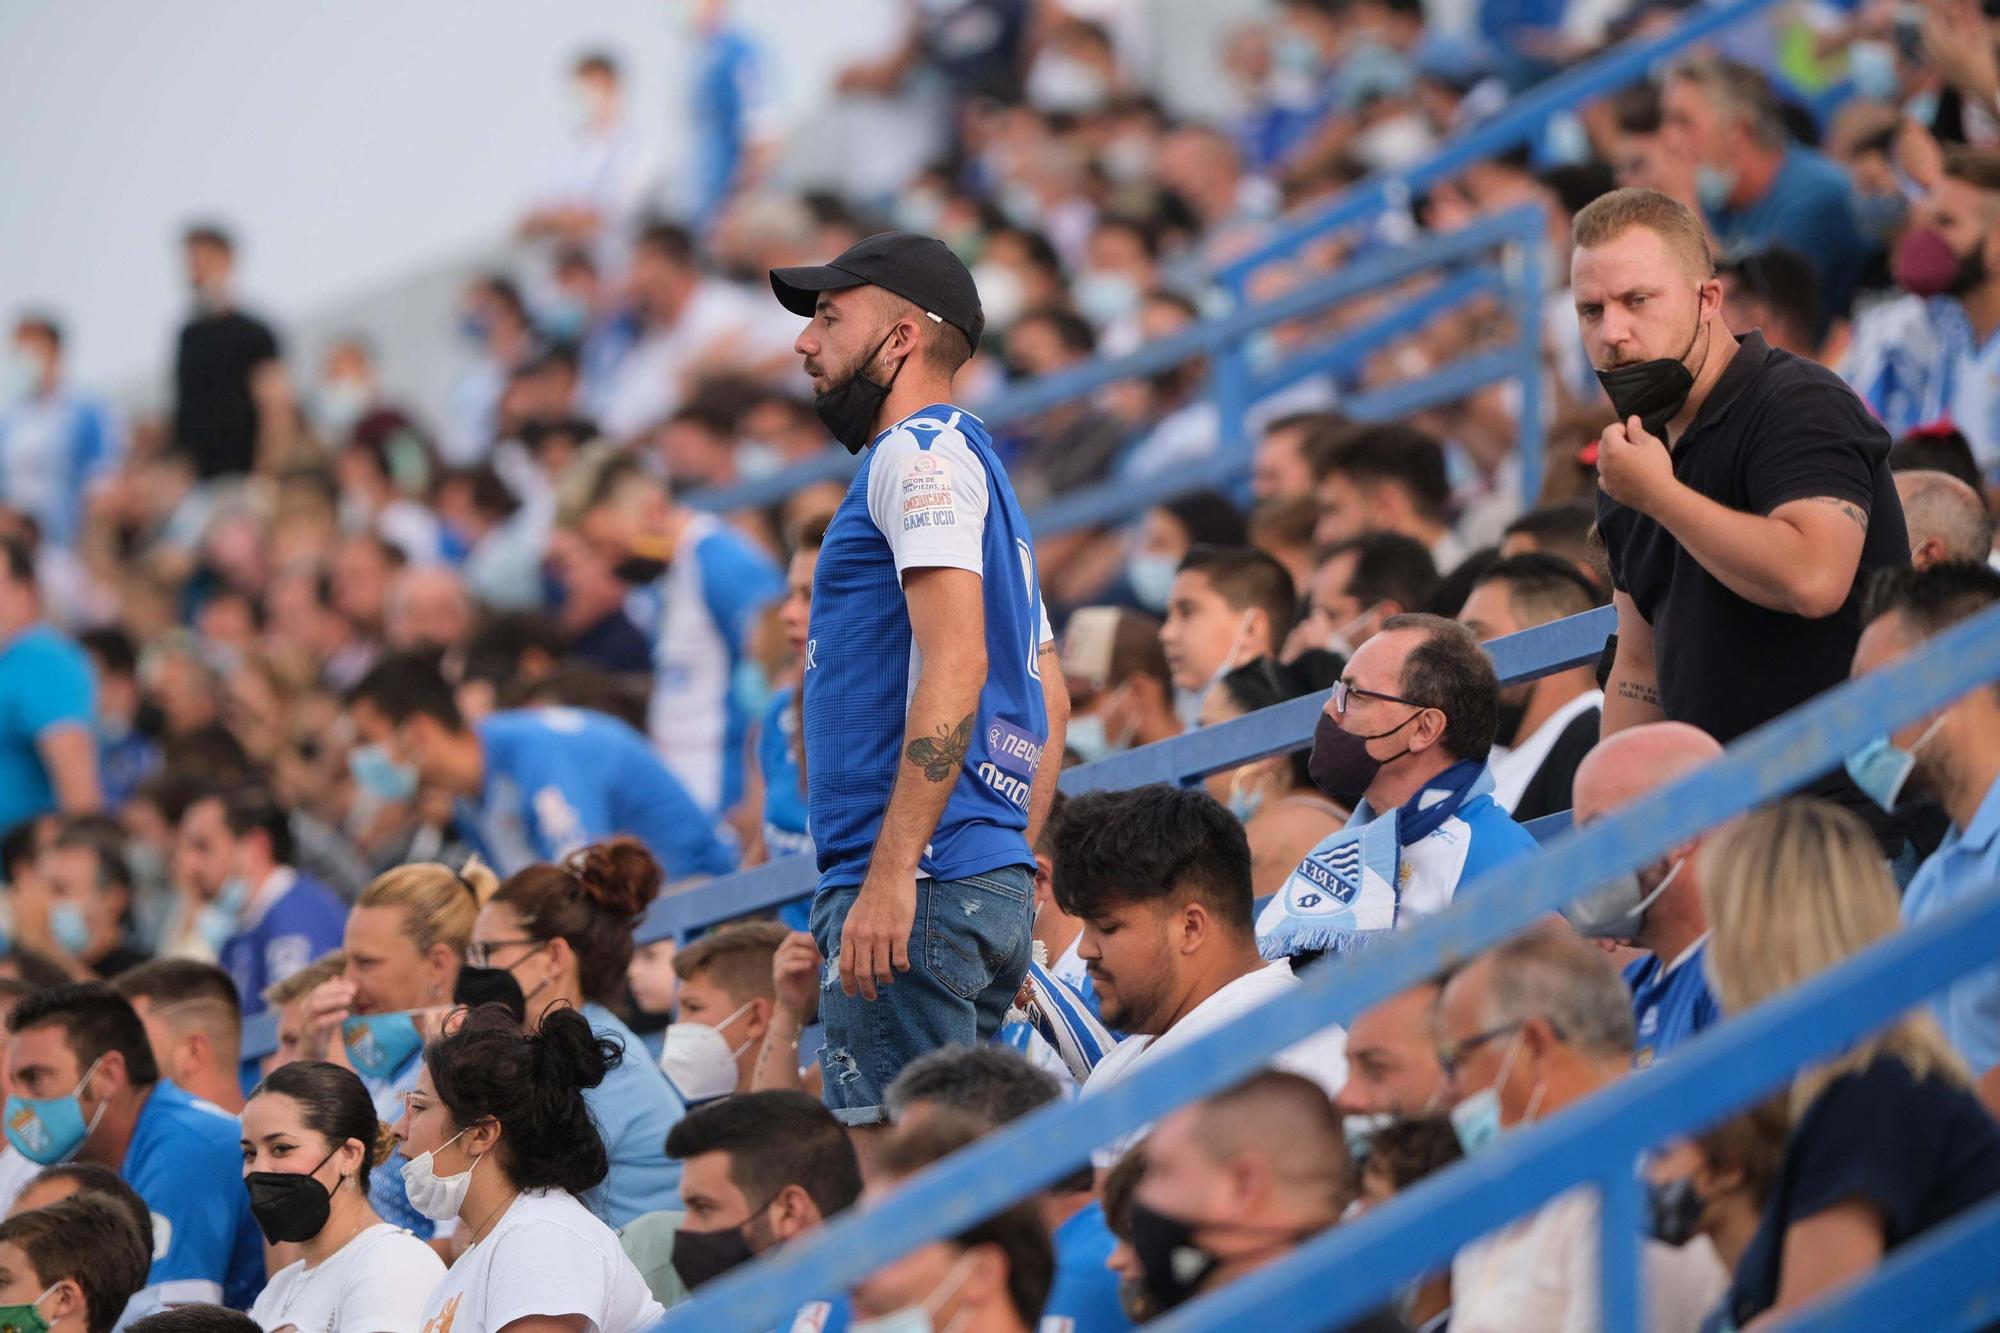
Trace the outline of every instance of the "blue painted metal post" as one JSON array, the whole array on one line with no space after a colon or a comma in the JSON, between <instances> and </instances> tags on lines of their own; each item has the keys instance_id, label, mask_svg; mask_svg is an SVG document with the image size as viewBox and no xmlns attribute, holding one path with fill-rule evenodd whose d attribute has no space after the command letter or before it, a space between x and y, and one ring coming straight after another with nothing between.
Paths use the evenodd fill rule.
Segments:
<instances>
[{"instance_id":1,"label":"blue painted metal post","mask_svg":"<svg viewBox=\"0 0 2000 1333\"><path fill-rule=\"evenodd\" d=\"M1641 1333L1645 1276L1641 1264L1640 1236L1643 1222L1643 1194L1632 1162L1628 1161L1622 1170L1614 1158L1610 1169L1600 1178L1599 1274L1602 1327L1605 1333Z\"/></svg>"},{"instance_id":2,"label":"blue painted metal post","mask_svg":"<svg viewBox=\"0 0 2000 1333\"><path fill-rule=\"evenodd\" d=\"M1543 307L1547 277L1541 247L1533 243L1516 243L1509 246L1506 261L1516 283L1515 334L1520 361L1517 373L1522 392L1518 409L1516 445L1520 494L1523 507L1533 506L1540 491L1546 451L1544 420L1545 386L1542 349Z\"/></svg>"}]
</instances>

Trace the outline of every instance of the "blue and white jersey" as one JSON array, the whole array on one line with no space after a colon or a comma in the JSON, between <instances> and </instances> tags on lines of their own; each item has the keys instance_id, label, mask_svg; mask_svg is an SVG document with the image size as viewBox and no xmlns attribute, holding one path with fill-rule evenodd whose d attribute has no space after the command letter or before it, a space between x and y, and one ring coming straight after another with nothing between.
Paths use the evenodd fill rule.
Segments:
<instances>
[{"instance_id":1,"label":"blue and white jersey","mask_svg":"<svg viewBox=\"0 0 2000 1333\"><path fill-rule=\"evenodd\" d=\"M769 860L813 851L813 843L808 827L806 802L796 746L800 712L795 703L799 691L788 687L775 693L761 721L755 751L765 794L762 815L762 832Z\"/></svg>"},{"instance_id":2,"label":"blue and white jersey","mask_svg":"<svg viewBox=\"0 0 2000 1333\"><path fill-rule=\"evenodd\" d=\"M648 730L659 753L687 791L712 817L732 808L742 797L743 752L751 717L731 685L745 659L757 615L785 594L784 578L775 563L749 539L711 514L692 516L670 566L656 586L659 608L653 645L655 674L649 705Z\"/></svg>"},{"instance_id":3,"label":"blue and white jersey","mask_svg":"<svg viewBox=\"0 0 2000 1333\"><path fill-rule=\"evenodd\" d=\"M2000 332L1979 343L1961 303L1956 298L1903 296L1866 310L1854 323L1853 339L1842 374L1895 439L1917 427L1947 419L1965 436L1982 471L1991 472L2000 462Z\"/></svg>"},{"instance_id":4,"label":"blue and white jersey","mask_svg":"<svg viewBox=\"0 0 2000 1333\"><path fill-rule=\"evenodd\" d=\"M1102 1025L1102 1015L1094 983L1080 954L1080 936L1046 969L1046 975L1067 988L1068 994L1054 988L1037 987L1037 999L1055 1008L1068 1027L1088 1043ZM1025 1055L1031 1062L1062 1080L1079 1082L1060 1051L1024 1017L1006 1022L994 1037L994 1042L1007 1045ZM1092 1068L1123 1034L1105 1034L1110 1039L1089 1055ZM1030 972L1041 972L1039 963Z\"/></svg>"},{"instance_id":5,"label":"blue and white jersey","mask_svg":"<svg viewBox=\"0 0 2000 1333\"><path fill-rule=\"evenodd\" d=\"M1642 1069L1722 1019L1722 1013L1708 986L1704 965L1707 936L1663 968L1659 957L1649 954L1626 967L1623 978L1632 994L1636 1033L1633 1066Z\"/></svg>"},{"instance_id":6,"label":"blue and white jersey","mask_svg":"<svg viewBox=\"0 0 2000 1333\"><path fill-rule=\"evenodd\" d=\"M301 970L316 959L342 946L347 908L328 886L281 865L255 890L236 933L221 945L218 961L235 984L245 1017L264 1012L264 990Z\"/></svg>"},{"instance_id":7,"label":"blue and white jersey","mask_svg":"<svg viewBox=\"0 0 2000 1333\"><path fill-rule=\"evenodd\" d=\"M726 873L736 866L737 851L722 840L712 822L636 731L606 714L554 707L496 712L476 725L484 756L484 782L477 802L459 802L459 830L503 878L537 861L557 861L578 848L618 834L634 835L654 853L671 880Z\"/></svg>"},{"instance_id":8,"label":"blue and white jersey","mask_svg":"<svg viewBox=\"0 0 2000 1333\"><path fill-rule=\"evenodd\" d=\"M246 1310L265 1282L262 1237L248 1206L248 1194L241 1186L240 1126L236 1117L162 1079L155 1083L139 1113L120 1173L146 1204L152 1216L154 1248L145 1290L165 1304L215 1303Z\"/></svg>"},{"instance_id":9,"label":"blue and white jersey","mask_svg":"<svg viewBox=\"0 0 2000 1333\"><path fill-rule=\"evenodd\" d=\"M94 399L60 390L53 394L24 397L0 413L0 500L33 516L52 545L70 546L79 531L83 501L89 483L115 466L124 450L122 431L108 406Z\"/></svg>"},{"instance_id":10,"label":"blue and white jersey","mask_svg":"<svg viewBox=\"0 0 2000 1333\"><path fill-rule=\"evenodd\" d=\"M909 704L922 666L900 580L908 570L943 566L981 574L988 667L967 752L945 809L919 863L922 876L950 880L1034 861L1025 837L1030 792L1048 731L1037 654L1051 636L1042 607L1028 526L982 423L954 406L926 406L878 436L826 532L815 574L804 687L809 819L818 854L821 891L862 882L900 764Z\"/></svg>"}]
</instances>

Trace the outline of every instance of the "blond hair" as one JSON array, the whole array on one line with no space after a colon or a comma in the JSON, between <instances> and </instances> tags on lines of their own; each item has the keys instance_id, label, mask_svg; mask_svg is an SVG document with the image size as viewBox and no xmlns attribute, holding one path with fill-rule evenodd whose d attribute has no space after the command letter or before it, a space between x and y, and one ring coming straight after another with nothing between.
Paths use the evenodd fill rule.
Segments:
<instances>
[{"instance_id":1,"label":"blond hair","mask_svg":"<svg viewBox=\"0 0 2000 1333\"><path fill-rule=\"evenodd\" d=\"M1635 227L1644 227L1658 235L1689 276L1703 282L1715 277L1715 265L1704 224L1688 207L1669 196L1651 189L1621 188L1598 197L1576 214L1572 226L1573 245L1578 249L1593 249L1609 243Z\"/></svg>"},{"instance_id":2,"label":"blond hair","mask_svg":"<svg viewBox=\"0 0 2000 1333\"><path fill-rule=\"evenodd\" d=\"M266 987L261 996L269 1007L278 1008L302 997L318 986L341 975L345 969L346 957L344 949L336 949L322 956L305 967Z\"/></svg>"},{"instance_id":3,"label":"blond hair","mask_svg":"<svg viewBox=\"0 0 2000 1333\"><path fill-rule=\"evenodd\" d=\"M1873 835L1854 814L1824 801L1796 797L1743 817L1706 841L1700 853L1701 891L1712 935L1708 948L1710 975L1718 1001L1731 1014L1760 1004L1841 963L1901 929L1897 891ZM1969 1088L1970 1074L1928 1014L1913 1012L1902 1015L1839 1058L1801 1073L1793 1082L1792 1109L1800 1115L1835 1078L1863 1070L1882 1057L1900 1058L1918 1081L1934 1075Z\"/></svg>"},{"instance_id":4,"label":"blond hair","mask_svg":"<svg viewBox=\"0 0 2000 1333\"><path fill-rule=\"evenodd\" d=\"M411 863L392 868L373 879L356 899L355 908L398 908L404 913L403 931L422 955L443 943L455 957L462 957L470 943L478 909L498 889L498 878L474 857L459 871L440 863Z\"/></svg>"}]
</instances>

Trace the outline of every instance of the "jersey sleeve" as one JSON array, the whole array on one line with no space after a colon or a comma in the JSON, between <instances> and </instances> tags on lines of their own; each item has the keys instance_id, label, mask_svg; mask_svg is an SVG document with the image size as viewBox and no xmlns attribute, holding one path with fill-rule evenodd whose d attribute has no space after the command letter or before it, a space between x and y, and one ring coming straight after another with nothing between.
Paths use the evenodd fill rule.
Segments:
<instances>
[{"instance_id":1,"label":"jersey sleeve","mask_svg":"<svg viewBox=\"0 0 2000 1333\"><path fill-rule=\"evenodd\" d=\"M899 577L916 568L951 567L983 575L983 537L989 497L985 469L962 435L948 422L917 418L894 431L878 445L869 476L868 503L870 517L889 543Z\"/></svg>"},{"instance_id":2,"label":"jersey sleeve","mask_svg":"<svg viewBox=\"0 0 2000 1333\"><path fill-rule=\"evenodd\" d=\"M34 681L33 689L23 692L18 702L27 730L37 736L55 727L71 725L90 727L95 715L95 690L89 667L80 651L52 637L43 642L37 654L39 661L28 677Z\"/></svg>"},{"instance_id":3,"label":"jersey sleeve","mask_svg":"<svg viewBox=\"0 0 2000 1333\"><path fill-rule=\"evenodd\" d=\"M154 1256L146 1284L168 1302L221 1302L226 1286L234 1285L238 1221L246 1196L239 1190L216 1189L213 1168L219 1165L220 1154L212 1151L189 1151L184 1143L176 1150L151 1152L135 1172L128 1160L129 1181L151 1211L154 1236Z\"/></svg>"},{"instance_id":4,"label":"jersey sleeve","mask_svg":"<svg viewBox=\"0 0 2000 1333\"><path fill-rule=\"evenodd\" d=\"M725 642L732 661L743 657L756 618L785 592L784 581L775 565L747 542L735 539L726 531L710 537L700 548L701 593L711 616Z\"/></svg>"},{"instance_id":5,"label":"jersey sleeve","mask_svg":"<svg viewBox=\"0 0 2000 1333\"><path fill-rule=\"evenodd\" d=\"M625 818L607 817L607 822L619 825L609 831L631 833L645 843L660 862L670 881L692 876L725 874L736 868L738 857L735 849L723 841L712 822L665 764L635 736L624 766L625 780L616 785Z\"/></svg>"}]
</instances>

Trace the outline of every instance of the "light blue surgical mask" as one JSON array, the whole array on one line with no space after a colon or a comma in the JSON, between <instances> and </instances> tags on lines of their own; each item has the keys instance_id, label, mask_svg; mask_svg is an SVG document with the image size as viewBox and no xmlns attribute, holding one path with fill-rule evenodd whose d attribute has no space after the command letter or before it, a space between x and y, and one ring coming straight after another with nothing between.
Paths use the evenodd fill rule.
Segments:
<instances>
[{"instance_id":1,"label":"light blue surgical mask","mask_svg":"<svg viewBox=\"0 0 2000 1333\"><path fill-rule=\"evenodd\" d=\"M1125 274L1085 270L1072 286L1072 295L1079 311L1092 324L1100 328L1116 323L1136 311L1140 304L1142 295L1136 283Z\"/></svg>"},{"instance_id":2,"label":"light blue surgical mask","mask_svg":"<svg viewBox=\"0 0 2000 1333\"><path fill-rule=\"evenodd\" d=\"M82 1111L81 1094L101 1060L93 1062L71 1093L62 1097L35 1099L16 1094L8 1097L5 1108L5 1135L8 1142L26 1158L42 1166L53 1165L71 1158L94 1131L108 1104L108 1100L100 1103L95 1114L87 1122Z\"/></svg>"},{"instance_id":3,"label":"light blue surgical mask","mask_svg":"<svg viewBox=\"0 0 2000 1333\"><path fill-rule=\"evenodd\" d=\"M1095 762L1130 748L1136 728L1136 724L1127 724L1116 737L1110 734L1105 719L1112 701L1126 686L1122 684L1114 689L1091 714L1070 718L1065 735L1065 746L1076 753L1082 763Z\"/></svg>"},{"instance_id":4,"label":"light blue surgical mask","mask_svg":"<svg viewBox=\"0 0 2000 1333\"><path fill-rule=\"evenodd\" d=\"M75 902L63 901L52 904L49 914L50 931L57 946L66 953L75 957L81 957L90 942L90 929L82 907Z\"/></svg>"},{"instance_id":5,"label":"light blue surgical mask","mask_svg":"<svg viewBox=\"0 0 2000 1333\"><path fill-rule=\"evenodd\" d=\"M377 799L388 802L404 802L414 796L419 786L419 778L415 768L395 761L382 744L369 744L356 747L349 753L349 771L357 785Z\"/></svg>"},{"instance_id":6,"label":"light blue surgical mask","mask_svg":"<svg viewBox=\"0 0 2000 1333\"><path fill-rule=\"evenodd\" d=\"M1266 789L1261 783L1246 789L1244 779L1256 776L1248 768L1241 768L1233 775L1229 795L1228 806L1232 814L1245 825L1252 820L1263 807L1266 797Z\"/></svg>"},{"instance_id":7,"label":"light blue surgical mask","mask_svg":"<svg viewBox=\"0 0 2000 1333\"><path fill-rule=\"evenodd\" d=\"M1348 1114L1343 1117L1343 1134L1350 1158L1358 1159L1366 1155L1375 1135L1384 1129L1396 1123L1398 1117L1390 1112Z\"/></svg>"},{"instance_id":8,"label":"light blue surgical mask","mask_svg":"<svg viewBox=\"0 0 2000 1333\"><path fill-rule=\"evenodd\" d=\"M408 1011L352 1016L342 1024L342 1035L349 1063L364 1077L380 1080L388 1078L402 1068L423 1045L423 1038Z\"/></svg>"},{"instance_id":9,"label":"light blue surgical mask","mask_svg":"<svg viewBox=\"0 0 2000 1333\"><path fill-rule=\"evenodd\" d=\"M1855 41L1848 47L1848 77L1857 95L1868 100L1890 102L1895 98L1900 82L1895 51L1888 43L1877 41Z\"/></svg>"},{"instance_id":10,"label":"light blue surgical mask","mask_svg":"<svg viewBox=\"0 0 2000 1333\"><path fill-rule=\"evenodd\" d=\"M1945 720L1941 713L1907 751L1895 746L1887 734L1878 736L1845 758L1845 769L1855 785L1886 812L1894 814L1904 788L1915 767L1917 753L1930 741Z\"/></svg>"},{"instance_id":11,"label":"light blue surgical mask","mask_svg":"<svg viewBox=\"0 0 2000 1333\"><path fill-rule=\"evenodd\" d=\"M217 897L202 908L196 924L197 931L207 945L219 955L225 943L237 933L241 911L250 896L251 886L246 878L237 874L225 880Z\"/></svg>"},{"instance_id":12,"label":"light blue surgical mask","mask_svg":"<svg viewBox=\"0 0 2000 1333\"><path fill-rule=\"evenodd\" d=\"M1175 557L1143 552L1129 557L1126 568L1126 574L1136 599L1143 608L1156 614L1164 612L1170 599L1172 586L1180 563Z\"/></svg>"},{"instance_id":13,"label":"light blue surgical mask","mask_svg":"<svg viewBox=\"0 0 2000 1333\"><path fill-rule=\"evenodd\" d=\"M1449 1118L1464 1155L1471 1157L1492 1147L1503 1134L1498 1088L1506 1082L1523 1040L1523 1032L1517 1029L1493 1084L1463 1099L1450 1109ZM1544 1085L1537 1084L1523 1122L1531 1122L1544 1094Z\"/></svg>"},{"instance_id":14,"label":"light blue surgical mask","mask_svg":"<svg viewBox=\"0 0 2000 1333\"><path fill-rule=\"evenodd\" d=\"M1726 206L1738 180L1735 170L1700 164L1696 170L1696 188L1699 201L1704 209L1713 212L1720 211Z\"/></svg>"}]
</instances>

